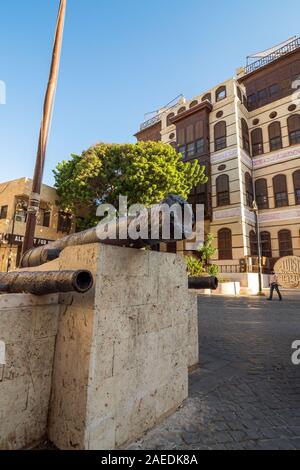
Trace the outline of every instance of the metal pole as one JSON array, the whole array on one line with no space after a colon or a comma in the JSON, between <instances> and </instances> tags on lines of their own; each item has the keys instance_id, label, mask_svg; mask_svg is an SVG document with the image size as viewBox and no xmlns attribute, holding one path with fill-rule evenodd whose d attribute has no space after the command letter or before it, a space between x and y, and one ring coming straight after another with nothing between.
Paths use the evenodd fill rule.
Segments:
<instances>
[{"instance_id":1,"label":"metal pole","mask_svg":"<svg viewBox=\"0 0 300 470\"><path fill-rule=\"evenodd\" d=\"M15 227L16 211L18 202L16 202L14 208L13 220L12 227L12 237L10 242L8 258L7 265L7 273L9 272L11 265L11 261L12 251L13 243L12 241L14 233Z\"/></svg>"},{"instance_id":2,"label":"metal pole","mask_svg":"<svg viewBox=\"0 0 300 470\"><path fill-rule=\"evenodd\" d=\"M35 168L31 195L29 199L28 212L25 235L23 244L22 255L24 253L33 247L36 224L36 219L40 204L40 198L46 151L48 138L53 108L55 94L57 83L59 68L62 43L64 26L66 10L67 0L60 0L60 4L59 9L56 29L54 43L52 59L48 84L45 97L42 120L39 138L38 148Z\"/></svg>"},{"instance_id":3,"label":"metal pole","mask_svg":"<svg viewBox=\"0 0 300 470\"><path fill-rule=\"evenodd\" d=\"M259 290L258 295L263 295L263 291L262 272L262 255L261 244L260 229L258 213L258 208L255 200L253 204L253 209L255 216L255 221L257 238L258 254L258 272Z\"/></svg>"}]
</instances>

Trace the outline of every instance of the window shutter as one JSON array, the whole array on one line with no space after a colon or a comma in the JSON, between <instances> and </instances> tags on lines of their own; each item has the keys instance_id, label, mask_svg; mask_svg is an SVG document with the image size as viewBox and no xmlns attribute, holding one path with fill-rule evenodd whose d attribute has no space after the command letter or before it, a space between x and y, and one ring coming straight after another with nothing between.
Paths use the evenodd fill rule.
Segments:
<instances>
[{"instance_id":1,"label":"window shutter","mask_svg":"<svg viewBox=\"0 0 300 470\"><path fill-rule=\"evenodd\" d=\"M220 122L215 125L215 130L214 128L215 134L215 139L218 139L226 136L226 122L222 121L223 122Z\"/></svg>"},{"instance_id":2,"label":"window shutter","mask_svg":"<svg viewBox=\"0 0 300 470\"><path fill-rule=\"evenodd\" d=\"M200 120L202 121L198 121L195 125L195 136L196 140L200 139L204 137L204 121Z\"/></svg>"},{"instance_id":3,"label":"window shutter","mask_svg":"<svg viewBox=\"0 0 300 470\"><path fill-rule=\"evenodd\" d=\"M281 126L279 122L273 122L269 127L269 136L270 140L279 137L281 137Z\"/></svg>"},{"instance_id":4,"label":"window shutter","mask_svg":"<svg viewBox=\"0 0 300 470\"><path fill-rule=\"evenodd\" d=\"M278 175L274 177L274 190L275 194L278 193L283 193L287 192L287 185L286 176L284 175Z\"/></svg>"},{"instance_id":5,"label":"window shutter","mask_svg":"<svg viewBox=\"0 0 300 470\"><path fill-rule=\"evenodd\" d=\"M191 125L187 127L187 143L189 143L194 142L195 138L194 140L194 127L195 126Z\"/></svg>"},{"instance_id":6,"label":"window shutter","mask_svg":"<svg viewBox=\"0 0 300 470\"><path fill-rule=\"evenodd\" d=\"M296 114L298 115L293 115L289 117L288 121L288 125L289 133L292 132L294 132L300 130L300 115Z\"/></svg>"},{"instance_id":7,"label":"window shutter","mask_svg":"<svg viewBox=\"0 0 300 470\"><path fill-rule=\"evenodd\" d=\"M180 146L185 145L186 141L185 143L185 129L180 129L178 132L178 145Z\"/></svg>"},{"instance_id":8,"label":"window shutter","mask_svg":"<svg viewBox=\"0 0 300 470\"><path fill-rule=\"evenodd\" d=\"M260 128L256 128L258 129L254 129L251 134L252 144L256 145L258 144L262 144L263 142L263 138L262 129Z\"/></svg>"},{"instance_id":9,"label":"window shutter","mask_svg":"<svg viewBox=\"0 0 300 470\"><path fill-rule=\"evenodd\" d=\"M293 175L294 184L295 190L299 190L300 188L300 170L296 171Z\"/></svg>"}]
</instances>

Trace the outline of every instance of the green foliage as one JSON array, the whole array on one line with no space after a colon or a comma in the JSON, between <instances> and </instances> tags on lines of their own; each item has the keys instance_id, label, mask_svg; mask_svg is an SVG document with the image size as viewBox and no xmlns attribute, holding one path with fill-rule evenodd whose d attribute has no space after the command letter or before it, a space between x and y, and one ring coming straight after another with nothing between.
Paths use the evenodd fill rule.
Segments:
<instances>
[{"instance_id":1,"label":"green foliage","mask_svg":"<svg viewBox=\"0 0 300 470\"><path fill-rule=\"evenodd\" d=\"M54 171L55 185L63 207L71 210L75 215L83 208L88 215L85 226L94 226L98 221L95 216L97 206L101 203L107 203L118 207L119 196L127 196L129 206L138 203L143 204L148 207L161 201L169 194L176 194L187 199L193 187L208 182L205 173L205 168L196 161L192 163L183 163L180 156L172 146L159 142L140 142L136 144L126 144L122 145L101 143L90 148L81 155L72 155L71 160L61 162Z\"/></svg>"},{"instance_id":2,"label":"green foliage","mask_svg":"<svg viewBox=\"0 0 300 470\"><path fill-rule=\"evenodd\" d=\"M190 277L200 277L205 272L204 269L202 262L198 259L191 256L189 256L185 258L187 266L187 270Z\"/></svg>"},{"instance_id":3,"label":"green foliage","mask_svg":"<svg viewBox=\"0 0 300 470\"><path fill-rule=\"evenodd\" d=\"M215 276L219 274L219 267L216 265L209 265L209 259L216 253L216 249L213 246L214 241L214 237L212 234L208 234L207 238L202 247L198 249L200 255L200 259L193 257L186 257L187 269L188 273L190 277L199 277L205 275Z\"/></svg>"},{"instance_id":4,"label":"green foliage","mask_svg":"<svg viewBox=\"0 0 300 470\"><path fill-rule=\"evenodd\" d=\"M207 266L207 273L211 276L216 276L220 273L220 269L218 265L212 264L214 265L211 265Z\"/></svg>"}]
</instances>

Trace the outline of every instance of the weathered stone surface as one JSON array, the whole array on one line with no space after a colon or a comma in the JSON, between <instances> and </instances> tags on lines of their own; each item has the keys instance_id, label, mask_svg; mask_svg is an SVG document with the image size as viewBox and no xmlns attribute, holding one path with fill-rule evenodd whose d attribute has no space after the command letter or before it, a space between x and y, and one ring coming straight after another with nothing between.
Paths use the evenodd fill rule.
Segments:
<instances>
[{"instance_id":1,"label":"weathered stone surface","mask_svg":"<svg viewBox=\"0 0 300 470\"><path fill-rule=\"evenodd\" d=\"M0 373L0 449L7 450L20 449L42 439L46 434L52 375L52 370L58 314L59 313L58 296L35 297L30 295L1 295L0 300L0 341L5 342L6 364L1 366Z\"/></svg>"},{"instance_id":2,"label":"weathered stone surface","mask_svg":"<svg viewBox=\"0 0 300 470\"><path fill-rule=\"evenodd\" d=\"M75 297L61 300L66 304L60 318L55 361L53 391L50 416L50 437L59 448L111 449L117 448L136 438L152 427L165 415L176 409L188 395L188 349L189 298L185 263L176 255L94 245L76 248L74 260L73 249L67 249L61 254L60 265L63 269L89 268L95 274L95 288L83 301ZM74 408L72 402L76 402L76 414Z\"/></svg>"}]
</instances>

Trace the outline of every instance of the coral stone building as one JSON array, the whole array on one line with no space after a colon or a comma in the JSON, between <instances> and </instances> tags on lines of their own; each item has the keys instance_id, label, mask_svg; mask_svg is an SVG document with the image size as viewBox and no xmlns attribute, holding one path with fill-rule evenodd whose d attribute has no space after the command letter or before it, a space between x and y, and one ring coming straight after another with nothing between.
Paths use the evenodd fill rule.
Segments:
<instances>
[{"instance_id":1,"label":"coral stone building","mask_svg":"<svg viewBox=\"0 0 300 470\"><path fill-rule=\"evenodd\" d=\"M238 69L236 77L219 84L213 88L189 100L182 97L175 103L161 110L150 120L142 124L140 131L136 135L138 140L159 140L173 145L182 155L184 162L196 159L205 166L209 181L206 185L195 188L190 198L190 203L205 203L205 231L214 235L217 251L214 262L219 265L223 274L233 278L243 272L256 272L259 233L265 271L271 268L276 260L287 255L300 255L300 88L300 39L296 37L261 54L246 67ZM255 199L258 209L259 230L257 230L255 214L252 207ZM178 244L177 249L181 251L185 248Z\"/></svg>"},{"instance_id":2,"label":"coral stone building","mask_svg":"<svg viewBox=\"0 0 300 470\"><path fill-rule=\"evenodd\" d=\"M27 208L32 186L32 180L25 178L15 180L0 184L0 272L4 272L15 269L19 263L24 239L27 216ZM41 204L38 216L34 242L36 246L44 245L61 237L74 229L74 225L71 216L61 211L58 205L58 197L55 189L43 184L41 194Z\"/></svg>"}]
</instances>

